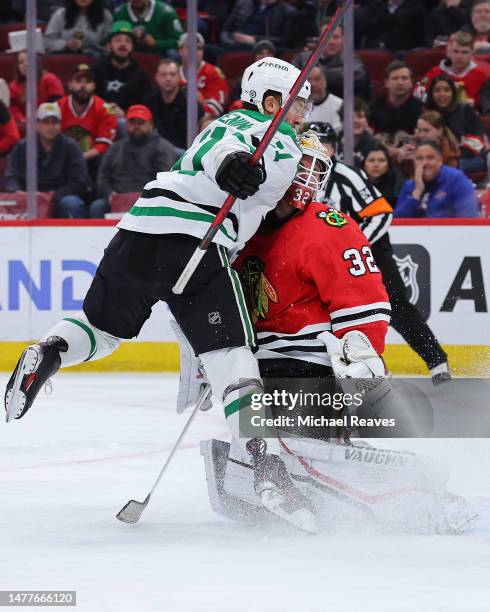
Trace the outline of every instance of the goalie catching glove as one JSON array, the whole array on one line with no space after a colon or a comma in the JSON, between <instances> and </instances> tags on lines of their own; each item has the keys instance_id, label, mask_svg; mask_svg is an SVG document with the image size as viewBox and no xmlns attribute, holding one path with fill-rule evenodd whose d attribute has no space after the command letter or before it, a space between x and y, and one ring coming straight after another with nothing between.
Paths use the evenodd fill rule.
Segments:
<instances>
[{"instance_id":1,"label":"goalie catching glove","mask_svg":"<svg viewBox=\"0 0 490 612\"><path fill-rule=\"evenodd\" d=\"M227 155L221 164L216 174L216 182L221 189L239 199L244 199L255 194L258 190L260 186L266 179L266 172L263 162L256 165L250 165L251 154L241 151L237 151Z\"/></svg>"},{"instance_id":2,"label":"goalie catching glove","mask_svg":"<svg viewBox=\"0 0 490 612\"><path fill-rule=\"evenodd\" d=\"M318 337L325 345L331 360L332 368L336 378L374 378L385 377L385 370L384 363L375 350L367 336L364 333L354 330L346 333L341 340L329 332L322 332Z\"/></svg>"}]
</instances>

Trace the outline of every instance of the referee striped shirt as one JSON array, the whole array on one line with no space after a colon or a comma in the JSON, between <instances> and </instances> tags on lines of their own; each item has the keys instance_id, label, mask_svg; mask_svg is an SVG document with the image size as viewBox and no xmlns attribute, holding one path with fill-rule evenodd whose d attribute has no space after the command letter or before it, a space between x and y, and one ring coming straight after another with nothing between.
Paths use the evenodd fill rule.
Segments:
<instances>
[{"instance_id":1,"label":"referee striped shirt","mask_svg":"<svg viewBox=\"0 0 490 612\"><path fill-rule=\"evenodd\" d=\"M334 164L330 178L321 201L334 208L352 217L359 225L371 245L388 232L393 216L393 208L375 186L369 183L367 176L362 170L355 169L337 160L333 160Z\"/></svg>"}]
</instances>

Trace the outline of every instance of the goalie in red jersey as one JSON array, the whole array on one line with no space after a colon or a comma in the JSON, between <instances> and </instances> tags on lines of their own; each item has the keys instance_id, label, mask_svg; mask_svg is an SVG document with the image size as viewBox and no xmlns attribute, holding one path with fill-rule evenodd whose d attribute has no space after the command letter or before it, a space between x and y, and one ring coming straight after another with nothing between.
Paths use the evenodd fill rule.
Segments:
<instances>
[{"instance_id":1,"label":"goalie in red jersey","mask_svg":"<svg viewBox=\"0 0 490 612\"><path fill-rule=\"evenodd\" d=\"M390 316L390 306L380 272L374 261L369 243L355 221L334 209L315 201L316 193L324 190L333 163L314 132L305 132L299 142L304 153L295 180L275 209L267 215L260 229L236 260L235 265L241 276L258 337L258 358L263 376L286 376L299 377L332 375L332 366L336 377L367 378L384 375L384 366L379 356L382 352Z\"/></svg>"}]
</instances>

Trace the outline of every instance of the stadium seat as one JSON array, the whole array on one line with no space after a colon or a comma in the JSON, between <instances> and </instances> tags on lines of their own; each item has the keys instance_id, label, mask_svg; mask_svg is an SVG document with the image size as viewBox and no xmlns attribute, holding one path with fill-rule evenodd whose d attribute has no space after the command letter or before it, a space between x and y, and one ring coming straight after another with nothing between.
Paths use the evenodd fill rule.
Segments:
<instances>
[{"instance_id":1,"label":"stadium seat","mask_svg":"<svg viewBox=\"0 0 490 612\"><path fill-rule=\"evenodd\" d=\"M18 192L14 193L0 192L0 219L6 220L13 219L27 219L27 196L26 192ZM37 218L47 218L52 217L53 209L53 192L45 193L37 192Z\"/></svg>"},{"instance_id":2,"label":"stadium seat","mask_svg":"<svg viewBox=\"0 0 490 612\"><path fill-rule=\"evenodd\" d=\"M109 204L110 202L110 213L105 214L107 218L121 218L133 205L140 196L142 194L139 192L135 192L133 193L113 193L110 197Z\"/></svg>"},{"instance_id":3,"label":"stadium seat","mask_svg":"<svg viewBox=\"0 0 490 612\"><path fill-rule=\"evenodd\" d=\"M83 54L54 54L52 55L45 55L42 60L43 68L53 73L60 78L65 86L72 72L78 64L83 63L91 65L95 62L92 56Z\"/></svg>"},{"instance_id":4,"label":"stadium seat","mask_svg":"<svg viewBox=\"0 0 490 612\"><path fill-rule=\"evenodd\" d=\"M0 77L4 79L8 82L14 79L15 71L15 54L5 53L0 53Z\"/></svg>"},{"instance_id":5,"label":"stadium seat","mask_svg":"<svg viewBox=\"0 0 490 612\"><path fill-rule=\"evenodd\" d=\"M406 63L409 65L413 72L414 80L417 81L423 78L431 68L439 64L442 59L446 56L446 47L437 47L432 49L422 49L409 52L405 59Z\"/></svg>"},{"instance_id":6,"label":"stadium seat","mask_svg":"<svg viewBox=\"0 0 490 612\"><path fill-rule=\"evenodd\" d=\"M387 65L395 59L391 52L383 50L360 50L355 53L361 60L365 67L372 85L378 89L383 85L384 81L385 72Z\"/></svg>"},{"instance_id":7,"label":"stadium seat","mask_svg":"<svg viewBox=\"0 0 490 612\"><path fill-rule=\"evenodd\" d=\"M248 51L231 51L222 54L218 60L218 65L224 73L228 80L236 80L242 77L244 71L253 61L253 55Z\"/></svg>"},{"instance_id":8,"label":"stadium seat","mask_svg":"<svg viewBox=\"0 0 490 612\"><path fill-rule=\"evenodd\" d=\"M161 57L155 54L151 53L136 52L134 55L135 60L137 61L141 69L150 77L153 83L155 73L156 73L159 61L161 60ZM144 92L145 95L148 92Z\"/></svg>"}]
</instances>

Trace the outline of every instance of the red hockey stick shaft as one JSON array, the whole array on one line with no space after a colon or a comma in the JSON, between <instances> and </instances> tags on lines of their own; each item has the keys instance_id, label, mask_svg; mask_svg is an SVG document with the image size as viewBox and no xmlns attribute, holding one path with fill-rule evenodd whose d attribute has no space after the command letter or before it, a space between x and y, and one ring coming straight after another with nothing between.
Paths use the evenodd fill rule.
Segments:
<instances>
[{"instance_id":1,"label":"red hockey stick shaft","mask_svg":"<svg viewBox=\"0 0 490 612\"><path fill-rule=\"evenodd\" d=\"M284 105L277 112L250 160L250 164L254 165L258 163L294 102L304 84L339 24L353 0L345 0L338 8L327 27L320 37L315 48L297 78ZM181 294L186 285L213 239L235 202L236 198L229 194L198 246L173 288L174 294Z\"/></svg>"}]
</instances>

